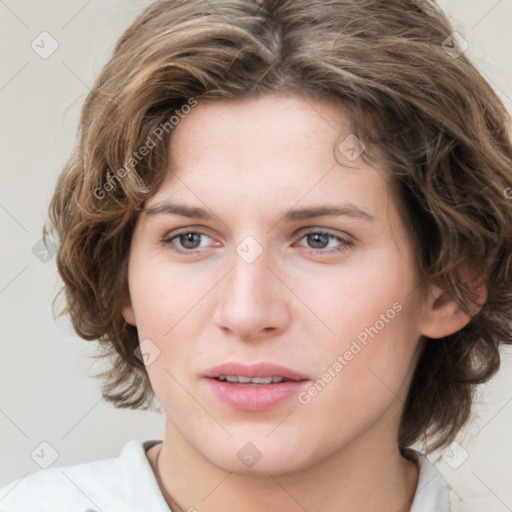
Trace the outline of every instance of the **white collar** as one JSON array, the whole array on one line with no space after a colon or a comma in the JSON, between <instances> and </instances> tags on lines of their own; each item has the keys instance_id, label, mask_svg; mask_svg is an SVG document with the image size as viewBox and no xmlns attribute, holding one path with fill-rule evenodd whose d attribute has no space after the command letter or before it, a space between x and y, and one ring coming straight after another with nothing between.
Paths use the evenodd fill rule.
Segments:
<instances>
[{"instance_id":1,"label":"white collar","mask_svg":"<svg viewBox=\"0 0 512 512\"><path fill-rule=\"evenodd\" d=\"M412 455L415 459L419 467L419 474L417 486L410 512L451 512L451 488L437 467L428 460L426 456L415 450L409 449L407 453Z\"/></svg>"}]
</instances>

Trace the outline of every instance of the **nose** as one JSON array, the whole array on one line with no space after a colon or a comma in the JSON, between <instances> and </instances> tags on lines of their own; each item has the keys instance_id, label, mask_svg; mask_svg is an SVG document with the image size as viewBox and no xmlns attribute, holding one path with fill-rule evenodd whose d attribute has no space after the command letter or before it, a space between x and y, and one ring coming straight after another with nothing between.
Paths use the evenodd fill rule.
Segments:
<instances>
[{"instance_id":1,"label":"nose","mask_svg":"<svg viewBox=\"0 0 512 512\"><path fill-rule=\"evenodd\" d=\"M276 335L286 330L290 322L291 314L288 302L290 298L289 291L277 275L270 261L269 255L264 251L255 261L249 262L235 252L232 262L232 268L222 281L222 285L218 289L218 300L214 315L214 322L220 328L231 333L244 340L255 340Z\"/></svg>"}]
</instances>

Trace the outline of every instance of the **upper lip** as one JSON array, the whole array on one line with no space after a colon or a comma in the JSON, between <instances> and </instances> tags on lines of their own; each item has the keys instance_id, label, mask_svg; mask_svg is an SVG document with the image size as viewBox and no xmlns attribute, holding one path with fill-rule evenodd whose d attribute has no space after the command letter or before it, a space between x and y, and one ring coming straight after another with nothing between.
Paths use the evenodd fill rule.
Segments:
<instances>
[{"instance_id":1,"label":"upper lip","mask_svg":"<svg viewBox=\"0 0 512 512\"><path fill-rule=\"evenodd\" d=\"M260 377L282 377L291 380L299 381L304 380L309 380L309 377L287 367L267 362L249 365L235 362L229 362L214 367L208 370L204 373L204 377L211 378L217 378L221 375L238 376L243 376L251 378Z\"/></svg>"}]
</instances>

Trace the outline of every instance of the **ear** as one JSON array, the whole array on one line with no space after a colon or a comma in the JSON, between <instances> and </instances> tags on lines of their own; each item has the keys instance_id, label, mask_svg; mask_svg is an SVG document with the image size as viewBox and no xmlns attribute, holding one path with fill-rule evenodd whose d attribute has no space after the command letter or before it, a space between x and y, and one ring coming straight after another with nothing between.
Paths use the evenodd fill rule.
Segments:
<instances>
[{"instance_id":1,"label":"ear","mask_svg":"<svg viewBox=\"0 0 512 512\"><path fill-rule=\"evenodd\" d=\"M464 313L458 306L455 300L448 294L436 285L431 284L428 293L429 298L425 305L425 309L422 317L421 332L424 336L431 338L441 338L452 334L458 331L464 327L470 322L471 318L479 312L483 306L487 298L487 287L482 283L476 283L475 281L468 280L471 285L471 292L473 296L473 300L479 304L469 303L470 315ZM468 271L464 270L460 272L464 277L468 277Z\"/></svg>"},{"instance_id":2,"label":"ear","mask_svg":"<svg viewBox=\"0 0 512 512\"><path fill-rule=\"evenodd\" d=\"M121 311L125 321L133 326L136 326L136 322L134 310L132 304L128 286L126 286L121 298Z\"/></svg>"}]
</instances>

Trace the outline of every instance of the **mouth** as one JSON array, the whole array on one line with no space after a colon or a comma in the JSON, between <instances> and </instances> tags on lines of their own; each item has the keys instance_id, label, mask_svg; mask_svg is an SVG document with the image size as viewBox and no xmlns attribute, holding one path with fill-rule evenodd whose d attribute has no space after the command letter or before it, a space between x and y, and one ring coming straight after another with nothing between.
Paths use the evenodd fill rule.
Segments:
<instances>
[{"instance_id":1,"label":"mouth","mask_svg":"<svg viewBox=\"0 0 512 512\"><path fill-rule=\"evenodd\" d=\"M215 379L219 381L224 381L234 385L246 386L255 385L257 386L274 384L282 382L289 382L293 380L280 376L258 377L254 377L227 375L220 375Z\"/></svg>"},{"instance_id":2,"label":"mouth","mask_svg":"<svg viewBox=\"0 0 512 512\"><path fill-rule=\"evenodd\" d=\"M254 365L246 365L238 363L227 363L211 369L203 375L214 398L224 405L234 409L256 412L268 410L279 406L295 397L311 380L308 376L286 367L270 363L262 363Z\"/></svg>"}]
</instances>

